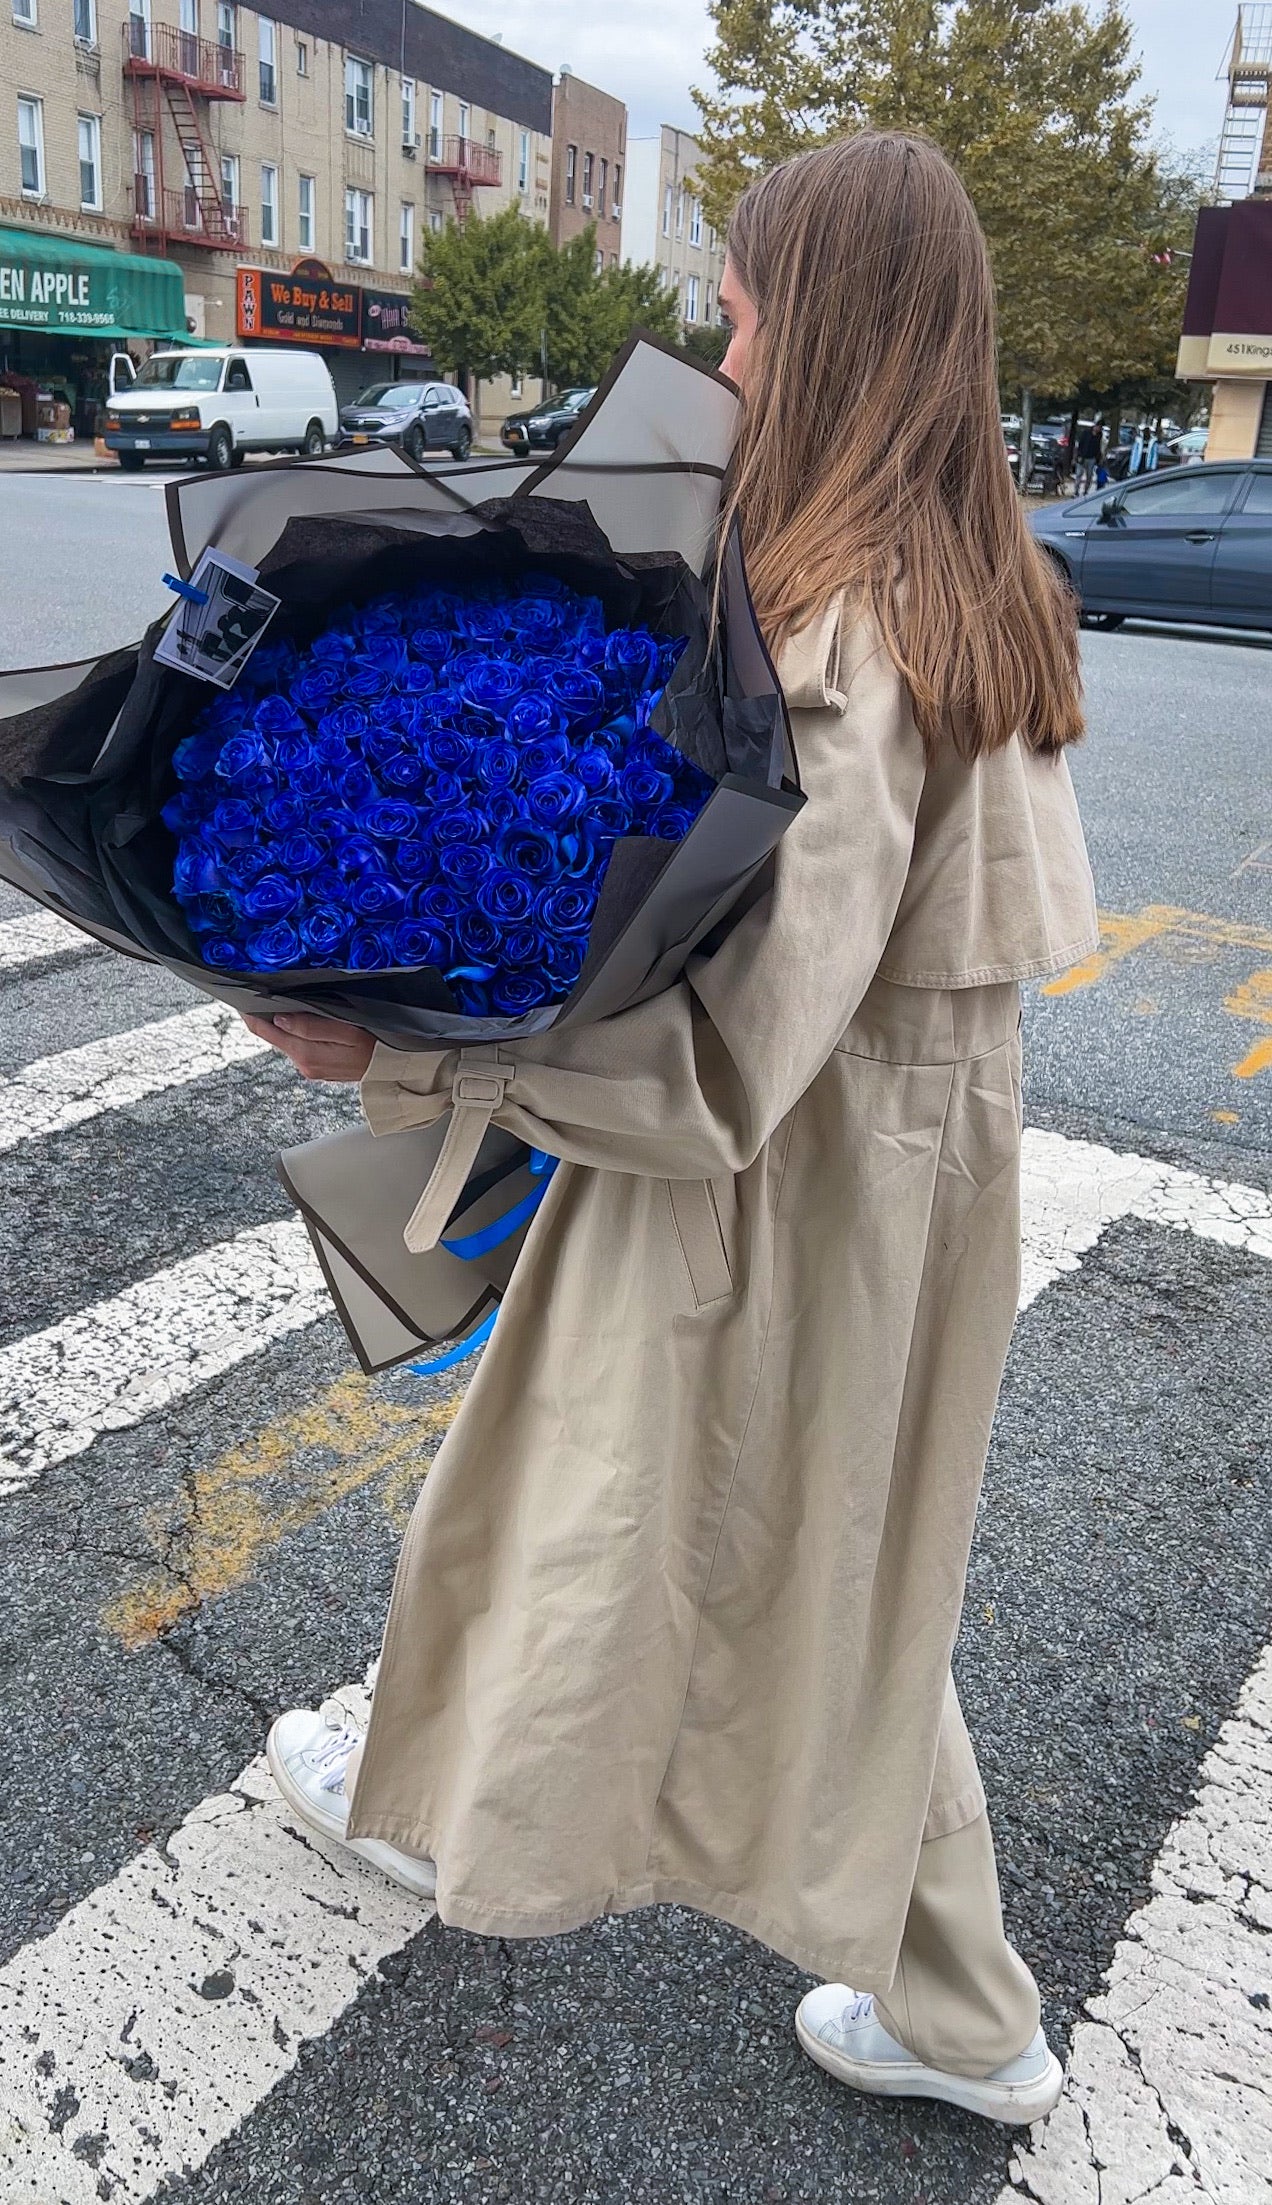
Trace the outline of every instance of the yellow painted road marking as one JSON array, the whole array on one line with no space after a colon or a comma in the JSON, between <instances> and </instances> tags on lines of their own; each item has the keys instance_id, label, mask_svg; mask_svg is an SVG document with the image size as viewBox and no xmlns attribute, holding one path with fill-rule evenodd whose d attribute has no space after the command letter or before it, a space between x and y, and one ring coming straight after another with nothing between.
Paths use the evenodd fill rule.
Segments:
<instances>
[{"instance_id":1,"label":"yellow painted road marking","mask_svg":"<svg viewBox=\"0 0 1272 2205\"><path fill-rule=\"evenodd\" d=\"M1149 906L1134 914L1100 913L1101 945L1096 952L1042 987L1043 995L1064 996L1100 983L1121 961L1151 943L1174 944L1177 961L1212 961L1223 950L1245 950L1272 957L1272 931L1176 907ZM1268 1027L1268 1037L1260 1039L1232 1069L1235 1077L1247 1080L1272 1067L1272 969L1254 972L1223 999L1223 1007L1233 1015ZM1132 1008L1142 1016L1157 1007L1153 998L1140 997Z\"/></svg>"},{"instance_id":2,"label":"yellow painted road marking","mask_svg":"<svg viewBox=\"0 0 1272 2205\"><path fill-rule=\"evenodd\" d=\"M286 1534L305 1527L343 1496L379 1481L385 1509L401 1529L428 1463L459 1409L462 1393L416 1410L375 1398L370 1379L355 1374L336 1381L314 1403L282 1417L192 1475L178 1493L146 1512L143 1525L156 1556L155 1568L106 1606L101 1618L106 1627L133 1649L154 1640L188 1613L247 1580L262 1559Z\"/></svg>"}]
</instances>

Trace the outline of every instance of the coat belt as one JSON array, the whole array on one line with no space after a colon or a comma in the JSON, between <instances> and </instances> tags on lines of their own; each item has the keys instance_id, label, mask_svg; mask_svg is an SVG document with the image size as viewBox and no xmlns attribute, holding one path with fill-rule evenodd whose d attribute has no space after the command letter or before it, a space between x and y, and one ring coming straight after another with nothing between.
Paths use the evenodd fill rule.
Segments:
<instances>
[{"instance_id":1,"label":"coat belt","mask_svg":"<svg viewBox=\"0 0 1272 2205\"><path fill-rule=\"evenodd\" d=\"M460 1051L460 1065L452 1084L452 1111L444 1141L428 1181L406 1225L403 1238L410 1253L423 1254L437 1246L472 1171L495 1112L501 1107L512 1076L512 1066L499 1060L498 1052L483 1054L480 1048Z\"/></svg>"}]
</instances>

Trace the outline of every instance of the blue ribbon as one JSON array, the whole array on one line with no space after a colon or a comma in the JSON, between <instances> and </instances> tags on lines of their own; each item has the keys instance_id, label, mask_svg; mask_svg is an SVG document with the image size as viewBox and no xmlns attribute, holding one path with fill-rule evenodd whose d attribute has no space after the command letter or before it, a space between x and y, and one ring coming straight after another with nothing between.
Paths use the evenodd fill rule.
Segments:
<instances>
[{"instance_id":1,"label":"blue ribbon","mask_svg":"<svg viewBox=\"0 0 1272 2205\"><path fill-rule=\"evenodd\" d=\"M495 1308L473 1332L432 1359L412 1364L410 1368L414 1375L426 1377L442 1373L475 1354L488 1340L494 1328L498 1312Z\"/></svg>"},{"instance_id":2,"label":"blue ribbon","mask_svg":"<svg viewBox=\"0 0 1272 2205\"><path fill-rule=\"evenodd\" d=\"M442 1239L441 1245L461 1260L473 1260L499 1246L533 1216L545 1194L557 1160L533 1151L529 1168L539 1182L523 1199L484 1227L469 1235ZM541 1158L536 1170L535 1157Z\"/></svg>"}]
</instances>

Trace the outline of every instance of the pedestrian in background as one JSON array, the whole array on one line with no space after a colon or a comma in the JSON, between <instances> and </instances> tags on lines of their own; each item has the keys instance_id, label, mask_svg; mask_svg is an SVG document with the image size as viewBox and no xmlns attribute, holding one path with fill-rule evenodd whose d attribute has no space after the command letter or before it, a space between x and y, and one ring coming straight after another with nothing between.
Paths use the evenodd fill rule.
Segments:
<instances>
[{"instance_id":1,"label":"pedestrian in background","mask_svg":"<svg viewBox=\"0 0 1272 2205\"><path fill-rule=\"evenodd\" d=\"M481 1935L538 1937L656 1901L683 1903L743 1928L827 1982L803 1998L795 2026L814 2060L860 2090L932 2096L1014 2123L1042 2117L1061 2089L1030 1971L1006 1939L984 1793L950 1673L980 1482L1019 1289L1020 980L1072 966L1099 938L1090 876L1063 750L1081 734L1076 613L1028 532L1002 453L989 259L970 199L931 142L865 131L793 159L750 186L732 220L721 302L734 326L725 367L744 397L728 518L741 519L755 601L787 697L806 806L780 844L764 891L668 992L601 1023L480 1050L397 1053L352 1027L301 1015L252 1024L313 1078L360 1079L366 1117L377 1134L437 1121L477 1062L500 1095L495 1122L560 1159L463 1406L422 1486L400 1559L365 1740L334 1710L291 1710L270 1732L269 1762L294 1813L435 1900L443 1922ZM738 2027L721 1984L720 2062Z\"/></svg>"},{"instance_id":2,"label":"pedestrian in background","mask_svg":"<svg viewBox=\"0 0 1272 2205\"><path fill-rule=\"evenodd\" d=\"M1076 442L1074 489L1077 498L1088 494L1095 485L1096 471L1101 461L1103 452L1103 435L1101 417L1097 416L1093 423L1080 428Z\"/></svg>"}]
</instances>

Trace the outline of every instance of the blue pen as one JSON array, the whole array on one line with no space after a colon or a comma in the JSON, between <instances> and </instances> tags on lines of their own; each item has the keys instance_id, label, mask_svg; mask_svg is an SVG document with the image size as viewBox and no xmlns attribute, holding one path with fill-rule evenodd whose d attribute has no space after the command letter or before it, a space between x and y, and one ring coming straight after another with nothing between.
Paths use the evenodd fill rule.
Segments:
<instances>
[{"instance_id":1,"label":"blue pen","mask_svg":"<svg viewBox=\"0 0 1272 2205\"><path fill-rule=\"evenodd\" d=\"M186 601L196 605L206 605L209 601L208 594L194 585L171 574L165 573L162 578L163 583Z\"/></svg>"}]
</instances>

